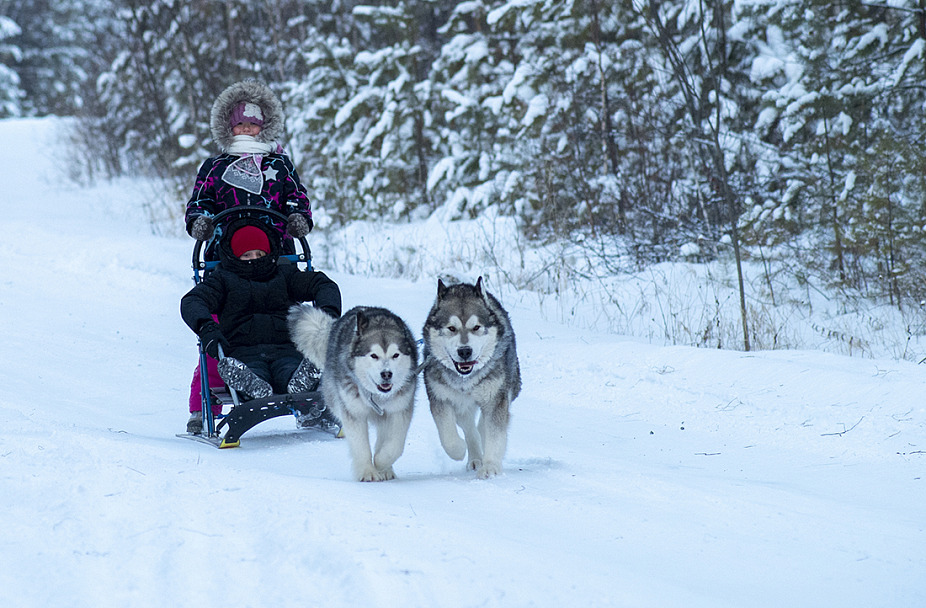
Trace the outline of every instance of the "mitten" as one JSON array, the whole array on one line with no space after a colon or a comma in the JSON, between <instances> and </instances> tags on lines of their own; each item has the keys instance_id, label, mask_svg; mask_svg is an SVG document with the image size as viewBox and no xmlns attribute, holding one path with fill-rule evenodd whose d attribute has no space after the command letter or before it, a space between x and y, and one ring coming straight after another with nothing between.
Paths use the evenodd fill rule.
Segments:
<instances>
[{"instance_id":1,"label":"mitten","mask_svg":"<svg viewBox=\"0 0 926 608\"><path fill-rule=\"evenodd\" d=\"M288 216L286 232L294 238L301 238L307 235L310 231L312 226L304 215L298 213L294 213Z\"/></svg>"},{"instance_id":2,"label":"mitten","mask_svg":"<svg viewBox=\"0 0 926 608\"><path fill-rule=\"evenodd\" d=\"M199 241L206 241L210 239L214 232L214 224L211 218L204 215L199 215L193 222L190 232L192 237Z\"/></svg>"},{"instance_id":3,"label":"mitten","mask_svg":"<svg viewBox=\"0 0 926 608\"><path fill-rule=\"evenodd\" d=\"M202 324L198 334L204 349L208 355L216 359L219 359L218 348L220 344L226 354L230 350L230 345L218 325L215 321L210 320Z\"/></svg>"}]
</instances>

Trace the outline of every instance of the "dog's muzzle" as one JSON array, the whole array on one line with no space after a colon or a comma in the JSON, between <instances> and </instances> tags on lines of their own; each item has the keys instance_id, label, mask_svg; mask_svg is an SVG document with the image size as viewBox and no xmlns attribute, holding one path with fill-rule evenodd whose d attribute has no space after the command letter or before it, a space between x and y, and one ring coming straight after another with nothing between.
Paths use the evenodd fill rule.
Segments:
<instances>
[{"instance_id":1,"label":"dog's muzzle","mask_svg":"<svg viewBox=\"0 0 926 608\"><path fill-rule=\"evenodd\" d=\"M460 362L454 361L454 365L457 372L462 375L466 375L470 374L473 370L477 362L475 361Z\"/></svg>"},{"instance_id":2,"label":"dog's muzzle","mask_svg":"<svg viewBox=\"0 0 926 608\"><path fill-rule=\"evenodd\" d=\"M381 382L377 384L377 389L383 393L387 393L391 391L393 387L392 379L393 377L393 372L388 369L384 369L380 374Z\"/></svg>"}]
</instances>

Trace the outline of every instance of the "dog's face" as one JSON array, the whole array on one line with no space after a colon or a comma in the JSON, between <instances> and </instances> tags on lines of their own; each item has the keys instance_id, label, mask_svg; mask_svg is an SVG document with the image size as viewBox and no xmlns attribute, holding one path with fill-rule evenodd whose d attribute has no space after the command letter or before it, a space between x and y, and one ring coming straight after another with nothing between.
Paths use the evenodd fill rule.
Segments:
<instances>
[{"instance_id":1,"label":"dog's face","mask_svg":"<svg viewBox=\"0 0 926 608\"><path fill-rule=\"evenodd\" d=\"M484 366L494 353L497 344L498 328L487 326L483 318L475 314L463 317L453 314L448 316L441 326L429 328L430 334L430 342L434 356L445 366L454 370L462 376L466 376Z\"/></svg>"},{"instance_id":2,"label":"dog's face","mask_svg":"<svg viewBox=\"0 0 926 608\"><path fill-rule=\"evenodd\" d=\"M499 338L499 328L487 304L479 279L476 285L458 285L448 288L439 281L437 302L426 325L427 337L432 354L440 363L463 377L470 375L487 364L495 353Z\"/></svg>"},{"instance_id":3,"label":"dog's face","mask_svg":"<svg viewBox=\"0 0 926 608\"><path fill-rule=\"evenodd\" d=\"M412 372L415 363L407 350L402 348L402 341L389 333L371 332L373 333L359 336L353 352L353 365L354 371L362 387L371 393L386 398L392 396L396 390L405 384Z\"/></svg>"}]
</instances>

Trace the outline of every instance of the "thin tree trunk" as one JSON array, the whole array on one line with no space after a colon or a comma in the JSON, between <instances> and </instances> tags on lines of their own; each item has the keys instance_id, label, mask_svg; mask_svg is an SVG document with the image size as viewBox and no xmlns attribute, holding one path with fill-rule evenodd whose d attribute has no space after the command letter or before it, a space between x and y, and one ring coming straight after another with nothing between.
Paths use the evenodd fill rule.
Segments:
<instances>
[{"instance_id":1,"label":"thin tree trunk","mask_svg":"<svg viewBox=\"0 0 926 608\"><path fill-rule=\"evenodd\" d=\"M619 158L619 149L614 138L612 118L606 80L601 56L602 52L601 33L599 17L599 5L597 0L590 0L592 17L592 38L598 52L598 69L600 84L601 108L601 135L609 162L611 171L620 181ZM621 194L618 199L618 229L620 234L625 234L627 213L623 182L621 184Z\"/></svg>"},{"instance_id":2,"label":"thin tree trunk","mask_svg":"<svg viewBox=\"0 0 926 608\"><path fill-rule=\"evenodd\" d=\"M836 260L835 261L839 274L840 282L844 284L846 281L846 276L842 238L839 221L838 210L838 199L836 193L836 182L835 169L833 166L832 151L829 138L829 125L828 121L824 116L824 137L829 184L830 198L832 202L832 222L834 237L834 243Z\"/></svg>"},{"instance_id":3,"label":"thin tree trunk","mask_svg":"<svg viewBox=\"0 0 926 608\"><path fill-rule=\"evenodd\" d=\"M699 102L708 96L699 95L689 67L659 15L659 2L650 2L649 14L661 47L673 69L673 73L683 93L696 138L700 143L698 149L705 165L710 167L711 178L716 181L729 222L737 271L744 350L748 352L751 348L739 237L737 225L738 217L735 194L725 167L723 149L720 143L721 116L719 102L714 124L707 129L704 122L709 120L709 112ZM725 67L724 52L722 48L716 55L720 59L712 59L711 74L704 82L710 82L717 100L722 95L718 75ZM713 28L725 34L722 4L718 4L713 14ZM707 38L707 29L703 24L700 31L705 49L710 49ZM705 11L703 2L701 6L702 25ZM719 40L724 41L725 37L721 35Z\"/></svg>"}]
</instances>

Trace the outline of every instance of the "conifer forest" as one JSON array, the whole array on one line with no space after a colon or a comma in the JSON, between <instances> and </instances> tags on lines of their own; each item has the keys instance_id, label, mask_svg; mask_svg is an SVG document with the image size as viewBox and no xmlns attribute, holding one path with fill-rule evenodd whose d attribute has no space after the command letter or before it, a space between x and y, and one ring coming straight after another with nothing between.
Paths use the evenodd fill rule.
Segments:
<instances>
[{"instance_id":1,"label":"conifer forest","mask_svg":"<svg viewBox=\"0 0 926 608\"><path fill-rule=\"evenodd\" d=\"M898 307L918 307L923 298L926 218L926 0L464 0L0 0L0 117L75 116L74 151L97 177L158 175L177 178L180 201L202 159L215 153L208 130L212 101L225 86L244 78L260 78L278 93L287 112L287 147L312 195L340 225L355 220L418 221L439 212L445 220L474 218L489 211L516 219L525 239L538 244L563 239L583 245L618 272L680 258L705 262L722 255L780 265Z\"/></svg>"}]
</instances>

